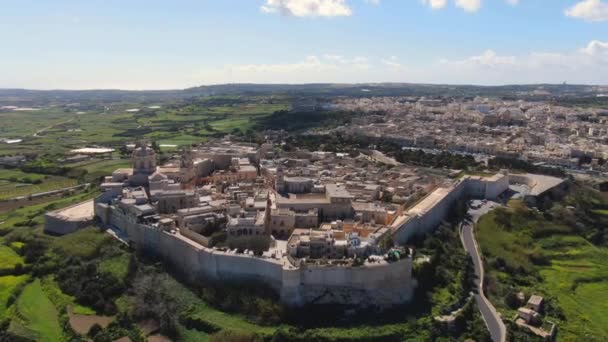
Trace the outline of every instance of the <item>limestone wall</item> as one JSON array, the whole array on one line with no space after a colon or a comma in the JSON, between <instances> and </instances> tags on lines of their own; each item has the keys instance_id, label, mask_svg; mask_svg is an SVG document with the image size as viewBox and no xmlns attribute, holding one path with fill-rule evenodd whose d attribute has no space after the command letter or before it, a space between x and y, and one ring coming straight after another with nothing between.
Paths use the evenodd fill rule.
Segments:
<instances>
[{"instance_id":1,"label":"limestone wall","mask_svg":"<svg viewBox=\"0 0 608 342\"><path fill-rule=\"evenodd\" d=\"M410 258L398 262L359 267L330 266L324 267L318 266L295 268L288 261L220 251L204 247L178 233L173 234L133 222L118 208L101 203L96 205L96 211L104 223L122 232L135 245L160 256L170 265L181 272L193 281L200 281L201 279L261 281L275 289L285 303L293 305L302 305L306 303L317 302L389 306L406 302L411 298L413 287L411 279L411 270L412 262Z\"/></svg>"},{"instance_id":2,"label":"limestone wall","mask_svg":"<svg viewBox=\"0 0 608 342\"><path fill-rule=\"evenodd\" d=\"M52 234L59 235L63 235L75 232L75 231L86 227L92 224L92 220L67 220L57 216L47 213L44 217L45 220L44 231Z\"/></svg>"},{"instance_id":3,"label":"limestone wall","mask_svg":"<svg viewBox=\"0 0 608 342\"><path fill-rule=\"evenodd\" d=\"M432 232L447 216L453 205L460 199L467 197L489 199L495 199L501 194L509 188L509 176L503 175L497 175L490 178L471 177L462 179L451 188L448 194L436 203L423 214L412 214L394 233L393 238L397 243L402 244L406 243L409 239L416 235L426 234Z\"/></svg>"},{"instance_id":4,"label":"limestone wall","mask_svg":"<svg viewBox=\"0 0 608 342\"><path fill-rule=\"evenodd\" d=\"M89 200L46 213L44 216L45 222L44 230L52 234L63 235L75 232L76 230L84 228L92 224L94 216L94 205L93 200Z\"/></svg>"},{"instance_id":5,"label":"limestone wall","mask_svg":"<svg viewBox=\"0 0 608 342\"><path fill-rule=\"evenodd\" d=\"M504 175L494 182L488 182L487 185L486 193L485 198L488 199L495 199L499 196L509 188L509 176L505 175Z\"/></svg>"}]
</instances>

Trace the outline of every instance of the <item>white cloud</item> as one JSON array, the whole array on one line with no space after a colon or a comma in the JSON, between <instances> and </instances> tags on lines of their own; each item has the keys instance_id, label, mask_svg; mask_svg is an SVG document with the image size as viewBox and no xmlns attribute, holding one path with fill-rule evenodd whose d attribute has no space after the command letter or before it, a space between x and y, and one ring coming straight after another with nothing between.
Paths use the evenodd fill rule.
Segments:
<instances>
[{"instance_id":1,"label":"white cloud","mask_svg":"<svg viewBox=\"0 0 608 342\"><path fill-rule=\"evenodd\" d=\"M509 5L515 6L519 4L519 0L506 0Z\"/></svg>"},{"instance_id":2,"label":"white cloud","mask_svg":"<svg viewBox=\"0 0 608 342\"><path fill-rule=\"evenodd\" d=\"M227 65L217 68L205 68L192 75L201 84L233 83L345 83L378 82L390 81L394 82L405 81L404 74L405 69L396 57L392 57L384 59L361 56L345 56L337 54L321 54L309 56L298 62L288 63L271 63L232 65Z\"/></svg>"},{"instance_id":3,"label":"white cloud","mask_svg":"<svg viewBox=\"0 0 608 342\"><path fill-rule=\"evenodd\" d=\"M285 16L308 17L325 17L348 16L352 15L352 10L348 5L345 0L266 0L264 5L261 6L261 10L265 13L278 13Z\"/></svg>"},{"instance_id":4,"label":"white cloud","mask_svg":"<svg viewBox=\"0 0 608 342\"><path fill-rule=\"evenodd\" d=\"M573 6L565 10L565 15L571 17L583 19L583 20L592 22L603 21L608 21L608 4L607 4L600 0L584 0L579 2Z\"/></svg>"},{"instance_id":5,"label":"white cloud","mask_svg":"<svg viewBox=\"0 0 608 342\"><path fill-rule=\"evenodd\" d=\"M391 68L400 70L404 69L404 67L399 60L400 59L396 56L392 56L390 57L381 59L381 63Z\"/></svg>"},{"instance_id":6,"label":"white cloud","mask_svg":"<svg viewBox=\"0 0 608 342\"><path fill-rule=\"evenodd\" d=\"M604 42L596 40L592 40L585 48L581 49L581 52L589 56L594 57L607 57L608 55L608 42Z\"/></svg>"},{"instance_id":7,"label":"white cloud","mask_svg":"<svg viewBox=\"0 0 608 342\"><path fill-rule=\"evenodd\" d=\"M306 57L303 61L294 63L260 64L234 65L229 67L232 71L241 72L268 73L285 73L300 72L304 71L309 72L319 72L331 70L346 69L356 70L357 69L365 69L369 68L367 57L358 57L348 58L338 55L324 55L320 57L312 55Z\"/></svg>"},{"instance_id":8,"label":"white cloud","mask_svg":"<svg viewBox=\"0 0 608 342\"><path fill-rule=\"evenodd\" d=\"M415 66L403 64L399 56L376 57L354 56L347 56L340 54L320 54L308 56L300 61L291 63L272 63L232 65L216 68L209 68L193 75L197 83L210 84L221 83L325 83L396 82L497 85L502 84L547 83L560 83L565 81L569 83L605 84L608 77L608 42L595 40L569 52L535 51L519 54L503 54L491 49L486 50L479 54L460 59L454 58L428 61Z\"/></svg>"},{"instance_id":9,"label":"white cloud","mask_svg":"<svg viewBox=\"0 0 608 342\"><path fill-rule=\"evenodd\" d=\"M441 59L438 67L434 70L427 70L427 74L433 73L439 79L430 81L439 82L469 83L480 84L539 83L560 83L564 81L582 83L605 84L608 76L608 42L594 40L590 42L583 48L567 53L545 52L532 52L521 55L501 55L492 50L488 50L479 55L472 56L461 60Z\"/></svg>"},{"instance_id":10,"label":"white cloud","mask_svg":"<svg viewBox=\"0 0 608 342\"><path fill-rule=\"evenodd\" d=\"M475 12L480 9L482 4L482 0L454 0L454 5L468 12ZM435 10L442 9L446 7L448 3L448 0L420 0L422 4L431 8ZM512 1L514 0L507 0Z\"/></svg>"},{"instance_id":11,"label":"white cloud","mask_svg":"<svg viewBox=\"0 0 608 342\"><path fill-rule=\"evenodd\" d=\"M491 50L487 50L480 55L472 56L466 59L462 60L452 60L444 59L440 60L440 63L443 64L455 66L464 66L475 67L480 66L486 68L492 68L508 66L513 66L517 65L515 56L500 56L496 54L496 52L490 49Z\"/></svg>"},{"instance_id":12,"label":"white cloud","mask_svg":"<svg viewBox=\"0 0 608 342\"><path fill-rule=\"evenodd\" d=\"M440 9L444 8L447 4L447 0L421 0L424 5L428 5L429 6L433 9Z\"/></svg>"},{"instance_id":13,"label":"white cloud","mask_svg":"<svg viewBox=\"0 0 608 342\"><path fill-rule=\"evenodd\" d=\"M468 12L474 12L478 11L481 7L481 0L456 0L455 5L456 3L456 6L461 8Z\"/></svg>"}]
</instances>

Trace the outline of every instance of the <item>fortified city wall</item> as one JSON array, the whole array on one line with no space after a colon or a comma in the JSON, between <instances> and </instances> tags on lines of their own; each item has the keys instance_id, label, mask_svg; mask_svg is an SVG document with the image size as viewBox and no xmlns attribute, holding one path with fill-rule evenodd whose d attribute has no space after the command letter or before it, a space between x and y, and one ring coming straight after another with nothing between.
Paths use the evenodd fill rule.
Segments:
<instances>
[{"instance_id":1,"label":"fortified city wall","mask_svg":"<svg viewBox=\"0 0 608 342\"><path fill-rule=\"evenodd\" d=\"M411 208L405 211L401 216L397 218L393 224L395 231L393 237L396 243L403 244L407 242L413 236L426 234L435 229L448 214L453 205L460 199L465 198L472 198L495 199L501 194L507 190L509 186L509 175L500 173L490 177L466 176L453 185L448 187L441 187L436 189Z\"/></svg>"},{"instance_id":2,"label":"fortified city wall","mask_svg":"<svg viewBox=\"0 0 608 342\"><path fill-rule=\"evenodd\" d=\"M117 207L103 203L97 203L95 207L96 215L107 225L127 236L129 241L137 246L160 256L169 264L181 272L192 281L208 279L233 281L244 280L260 281L272 287L279 293L284 303L297 306L309 303L331 303L388 306L407 302L411 297L414 288L411 277L412 259L407 258L391 263L368 264L359 267L341 266L326 266L306 265L295 267L285 259L277 259L225 252L205 247L177 233L169 233L153 227L134 222Z\"/></svg>"},{"instance_id":3,"label":"fortified city wall","mask_svg":"<svg viewBox=\"0 0 608 342\"><path fill-rule=\"evenodd\" d=\"M45 222L44 231L56 235L63 235L71 233L88 226L93 223L94 215L94 207L93 200L87 200L87 201L75 204L70 206L46 213L44 216Z\"/></svg>"},{"instance_id":4,"label":"fortified city wall","mask_svg":"<svg viewBox=\"0 0 608 342\"><path fill-rule=\"evenodd\" d=\"M309 303L331 303L388 306L408 302L412 295L416 283L411 277L412 261L410 257L391 263L382 262L360 266L313 265L303 264L296 267L284 257L275 258L232 253L208 248L177 232L173 233L135 222L135 218L124 213L119 207L104 203L104 196L100 196L95 206L95 213L105 225L118 231L137 246L160 256L192 281L208 279L233 281L250 280L263 282L276 290L284 303L297 306ZM459 199L466 198L495 199L509 188L509 174L500 173L491 177L465 176L453 185L438 188L400 215L392 224L394 232L393 239L400 244L406 243L412 236L428 233L435 229L448 214L450 209ZM511 182L527 182L531 180L516 176ZM560 182L553 182L546 189L554 187Z\"/></svg>"}]
</instances>

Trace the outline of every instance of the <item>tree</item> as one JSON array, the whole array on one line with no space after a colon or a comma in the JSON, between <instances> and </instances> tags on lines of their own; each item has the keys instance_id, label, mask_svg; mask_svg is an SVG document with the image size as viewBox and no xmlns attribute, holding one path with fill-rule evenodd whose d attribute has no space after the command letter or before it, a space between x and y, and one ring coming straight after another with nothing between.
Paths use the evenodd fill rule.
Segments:
<instances>
[{"instance_id":1,"label":"tree","mask_svg":"<svg viewBox=\"0 0 608 342\"><path fill-rule=\"evenodd\" d=\"M94 338L97 334L103 330L103 328L98 324L96 323L92 325L87 334L88 337Z\"/></svg>"},{"instance_id":2,"label":"tree","mask_svg":"<svg viewBox=\"0 0 608 342\"><path fill-rule=\"evenodd\" d=\"M380 240L379 245L382 251L387 251L393 247L394 247L394 242L392 236L389 234L387 234Z\"/></svg>"}]
</instances>

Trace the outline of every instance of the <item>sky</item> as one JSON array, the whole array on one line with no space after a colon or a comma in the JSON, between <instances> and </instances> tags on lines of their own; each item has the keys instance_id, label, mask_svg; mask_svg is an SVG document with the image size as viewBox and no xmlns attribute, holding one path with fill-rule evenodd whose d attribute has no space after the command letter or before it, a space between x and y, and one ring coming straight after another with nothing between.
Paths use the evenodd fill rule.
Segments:
<instances>
[{"instance_id":1,"label":"sky","mask_svg":"<svg viewBox=\"0 0 608 342\"><path fill-rule=\"evenodd\" d=\"M360 83L392 82L489 85L544 83L608 84L608 0L85 0L0 0L0 88L61 89L173 89L204 85L231 83Z\"/></svg>"}]
</instances>

